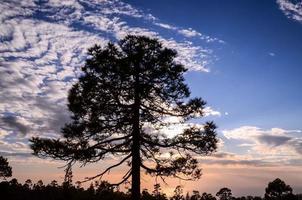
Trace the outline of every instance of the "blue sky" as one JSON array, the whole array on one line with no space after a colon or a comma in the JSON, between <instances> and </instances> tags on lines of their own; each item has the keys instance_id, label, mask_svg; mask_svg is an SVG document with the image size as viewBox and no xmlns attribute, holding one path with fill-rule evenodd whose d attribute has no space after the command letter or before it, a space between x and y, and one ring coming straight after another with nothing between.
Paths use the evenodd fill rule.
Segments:
<instances>
[{"instance_id":1,"label":"blue sky","mask_svg":"<svg viewBox=\"0 0 302 200\"><path fill-rule=\"evenodd\" d=\"M139 7L147 8L155 15L165 22L173 23L185 27L192 27L196 30L205 34L213 36L226 42L222 45L210 46L218 60L210 64L211 73L203 75L189 74L188 78L193 92L204 97L210 104L230 113L229 118L221 121L223 127L237 126L246 123L267 127L278 126L293 128L301 128L300 120L298 116L301 115L301 103L302 93L298 92L302 84L301 74L302 70L300 66L301 62L302 43L300 39L302 32L301 22L288 19L282 12L275 1L240 1L236 2L226 1L193 1L189 3L182 1L174 2L168 0L161 3L143 2L130 2Z\"/></svg>"},{"instance_id":2,"label":"blue sky","mask_svg":"<svg viewBox=\"0 0 302 200\"><path fill-rule=\"evenodd\" d=\"M52 179L62 179L63 171L56 168L62 163L37 159L31 156L27 140L33 136L59 137L60 127L68 121L69 115L66 106L67 91L80 74L80 68L84 63L87 49L96 43L104 46L109 40L116 41L128 34L144 35L158 38L165 46L176 49L179 53L176 61L185 65L189 70L185 76L193 96L202 96L208 103L205 118L192 121L199 125L205 120L214 120L219 127L218 134L220 140L218 152L212 156L200 159L204 172L203 178L199 182L183 183L185 187L214 193L224 186L230 187L236 195L263 194L265 185L278 176L294 187L295 191L302 193L301 177L302 153L302 129L301 125L302 105L301 80L302 46L302 2L289 0L253 1L171 1L145 1L73 0L65 1L53 0L37 2L33 0L12 0L3 2L0 7L0 154L8 157L14 168L14 176L22 180L32 177L48 181ZM97 171L97 166L91 166L86 169L78 169L76 177L80 179L87 175ZM168 134L177 134L177 130L185 125L172 126ZM239 177L246 185L228 181ZM166 186L166 191L171 191L175 184L171 179L171 186ZM145 181L145 187L151 186Z\"/></svg>"}]
</instances>

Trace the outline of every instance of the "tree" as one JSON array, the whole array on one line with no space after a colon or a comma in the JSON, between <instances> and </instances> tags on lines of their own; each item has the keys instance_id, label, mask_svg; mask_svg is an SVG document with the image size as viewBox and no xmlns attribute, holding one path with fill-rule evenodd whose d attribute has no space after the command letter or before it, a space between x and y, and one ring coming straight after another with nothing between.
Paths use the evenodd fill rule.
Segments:
<instances>
[{"instance_id":1,"label":"tree","mask_svg":"<svg viewBox=\"0 0 302 200\"><path fill-rule=\"evenodd\" d=\"M45 188L43 181L42 180L38 180L38 182L37 183L33 185L33 188L36 190L42 190L43 188L44 186Z\"/></svg>"},{"instance_id":2,"label":"tree","mask_svg":"<svg viewBox=\"0 0 302 200\"><path fill-rule=\"evenodd\" d=\"M9 166L9 163L6 158L5 158L1 156L0 157L0 178L6 179L7 178L12 176L12 168L13 167Z\"/></svg>"},{"instance_id":3,"label":"tree","mask_svg":"<svg viewBox=\"0 0 302 200\"><path fill-rule=\"evenodd\" d=\"M58 187L58 182L55 180L51 181L51 183L49 185L52 187Z\"/></svg>"},{"instance_id":4,"label":"tree","mask_svg":"<svg viewBox=\"0 0 302 200\"><path fill-rule=\"evenodd\" d=\"M217 199L213 196L211 195L213 194L207 193L203 193L200 199L203 200L215 200Z\"/></svg>"},{"instance_id":5,"label":"tree","mask_svg":"<svg viewBox=\"0 0 302 200\"><path fill-rule=\"evenodd\" d=\"M218 196L220 200L231 200L232 198L232 194L231 189L227 188L221 188L216 194L217 198Z\"/></svg>"},{"instance_id":6,"label":"tree","mask_svg":"<svg viewBox=\"0 0 302 200\"><path fill-rule=\"evenodd\" d=\"M278 178L268 184L268 187L264 190L266 191L265 195L265 199L268 200L279 200L286 199L291 200L289 199L294 199L294 195L292 193L292 188L283 181L280 179Z\"/></svg>"},{"instance_id":7,"label":"tree","mask_svg":"<svg viewBox=\"0 0 302 200\"><path fill-rule=\"evenodd\" d=\"M199 191L193 190L193 194L190 199L191 200L200 200L201 196L200 197Z\"/></svg>"},{"instance_id":8,"label":"tree","mask_svg":"<svg viewBox=\"0 0 302 200\"><path fill-rule=\"evenodd\" d=\"M179 185L175 188L174 193L174 194L171 198L171 200L184 200L185 199L183 195L183 187Z\"/></svg>"},{"instance_id":9,"label":"tree","mask_svg":"<svg viewBox=\"0 0 302 200\"><path fill-rule=\"evenodd\" d=\"M27 189L32 189L33 185L32 180L31 179L27 179L24 184L23 187Z\"/></svg>"},{"instance_id":10,"label":"tree","mask_svg":"<svg viewBox=\"0 0 302 200\"><path fill-rule=\"evenodd\" d=\"M144 169L147 174L163 177L168 176L194 180L200 178L201 174L197 160L191 154L207 155L215 150L217 141L216 134L216 125L212 122L206 122L203 127L187 125L183 132L172 138L165 136L161 129L172 124L166 121L171 117L177 118L182 124L195 117L201 117L206 103L200 98L189 99L190 93L188 86L184 82L183 75L186 71L185 67L175 61L176 51L164 47L157 39L153 39L142 36L130 36L126 37L117 44L108 43L104 48L96 45L88 50L89 56L83 69L83 74L69 92L68 101L68 107L72 114L72 121L62 129L63 139L31 138L31 146L36 156L47 157L66 161L70 167L76 162L84 164L97 162L110 155L122 157L119 162L109 167L102 172L88 179L100 178L112 169L125 163L129 164L129 169L117 185L124 183L131 177L132 181L131 193L133 199L139 199L140 193L140 170ZM170 151L170 157L163 156L163 152Z\"/></svg>"},{"instance_id":11,"label":"tree","mask_svg":"<svg viewBox=\"0 0 302 200\"><path fill-rule=\"evenodd\" d=\"M153 189L152 194L156 200L167 200L167 198L165 194L161 192L161 188L160 183L159 185L158 183L154 185L154 191Z\"/></svg>"}]
</instances>

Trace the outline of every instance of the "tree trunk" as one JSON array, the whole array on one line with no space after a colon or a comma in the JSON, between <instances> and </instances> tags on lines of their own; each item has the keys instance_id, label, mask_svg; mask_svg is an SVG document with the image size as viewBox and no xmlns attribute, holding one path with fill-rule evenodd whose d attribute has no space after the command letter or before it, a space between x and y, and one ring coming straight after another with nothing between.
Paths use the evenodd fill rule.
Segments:
<instances>
[{"instance_id":1,"label":"tree trunk","mask_svg":"<svg viewBox=\"0 0 302 200\"><path fill-rule=\"evenodd\" d=\"M140 166L141 162L140 153L140 118L139 114L140 109L139 82L139 66L136 66L136 71L135 82L136 82L135 87L134 114L133 127L133 131L132 158L132 186L131 190L132 194L132 200L139 200L140 198Z\"/></svg>"},{"instance_id":2,"label":"tree trunk","mask_svg":"<svg viewBox=\"0 0 302 200\"><path fill-rule=\"evenodd\" d=\"M136 137L134 137L135 135L139 134L139 131L134 131L133 137L132 157L132 190L131 188L132 195L132 199L135 200L139 200L140 198L140 154L139 139Z\"/></svg>"}]
</instances>

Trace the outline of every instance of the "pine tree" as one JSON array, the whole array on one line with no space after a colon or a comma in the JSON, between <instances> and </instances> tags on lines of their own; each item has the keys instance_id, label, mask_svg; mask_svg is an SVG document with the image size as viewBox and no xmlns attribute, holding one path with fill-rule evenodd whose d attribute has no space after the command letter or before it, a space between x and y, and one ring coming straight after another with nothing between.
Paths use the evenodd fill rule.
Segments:
<instances>
[{"instance_id":1,"label":"pine tree","mask_svg":"<svg viewBox=\"0 0 302 200\"><path fill-rule=\"evenodd\" d=\"M110 155L120 157L120 161L94 176L86 180L90 180L101 177L112 169L127 163L130 168L117 185L122 184L132 177L132 199L139 199L140 193L140 173L141 169L150 175L163 177L167 176L193 180L200 178L201 174L197 160L192 155L207 155L216 149L217 140L215 131L217 126L212 122L206 122L203 127L195 126L189 126L181 133L172 138L164 136L161 129L172 124L167 121L168 117L176 117L182 124L195 117L201 117L206 103L200 98L189 99L190 93L188 86L184 82L183 75L186 71L185 67L175 61L177 53L173 50L163 47L159 40L141 36L131 36L126 37L117 44L110 43L104 48L96 45L88 50L89 56L83 69L83 74L69 92L68 101L68 107L72 114L72 121L62 129L63 139L32 138L31 145L35 155L42 157L50 157L68 162L68 166L78 162L84 164L97 162ZM163 156L164 152L171 152L169 157Z\"/></svg>"}]
</instances>

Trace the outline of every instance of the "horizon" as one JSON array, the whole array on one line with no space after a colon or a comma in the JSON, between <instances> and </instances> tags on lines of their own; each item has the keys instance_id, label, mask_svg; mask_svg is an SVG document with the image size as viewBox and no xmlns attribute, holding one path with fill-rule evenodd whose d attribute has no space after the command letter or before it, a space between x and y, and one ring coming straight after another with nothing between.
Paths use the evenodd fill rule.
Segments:
<instances>
[{"instance_id":1,"label":"horizon","mask_svg":"<svg viewBox=\"0 0 302 200\"><path fill-rule=\"evenodd\" d=\"M0 5L0 129L0 155L6 157L13 168L13 177L22 182L30 178L35 181L42 179L46 184L55 179L61 182L64 178L63 162L49 159L40 159L32 155L32 151L29 147L29 138L39 136L50 138L60 138L60 130L69 119L70 114L66 106L68 90L81 74L81 69L87 56L87 49L95 44L104 46L110 41L116 42L128 34L141 35L157 38L166 47L174 49L178 52L177 62L183 64L188 70L185 75L185 81L190 88L192 97L202 97L207 103L204 117L189 122L198 125L211 119L219 126L217 131L219 140L217 152L207 157L197 157L204 172L200 180L187 182L169 178L167 187L161 183L164 192L170 194L178 184L184 185L184 192L195 190L215 194L220 188L229 187L235 196L245 196L250 195L263 196L268 183L279 177L292 187L295 193L302 193L302 128L301 124L302 108L301 104L302 44L300 40L302 33L302 2L289 0L249 1L201 1L193 0L189 2L177 1L97 0L53 0L37 2L33 0L7 0ZM99 167L108 166L116 158L108 158L96 164L74 169L74 182L92 176L100 171ZM164 129L168 137L176 136L186 126L181 124ZM152 189L155 182L154 178L150 179L144 175L142 179L142 188ZM105 179L119 180L123 167L112 171Z\"/></svg>"}]
</instances>

